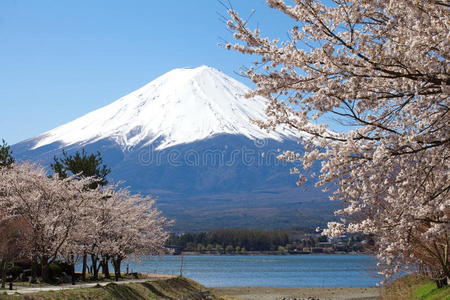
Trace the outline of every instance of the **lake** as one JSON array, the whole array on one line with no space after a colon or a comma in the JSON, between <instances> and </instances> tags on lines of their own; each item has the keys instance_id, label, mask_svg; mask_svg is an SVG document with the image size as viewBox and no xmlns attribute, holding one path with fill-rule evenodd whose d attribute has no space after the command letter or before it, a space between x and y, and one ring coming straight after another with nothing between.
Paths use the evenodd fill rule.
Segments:
<instances>
[{"instance_id":1,"label":"lake","mask_svg":"<svg viewBox=\"0 0 450 300\"><path fill-rule=\"evenodd\" d=\"M146 273L180 274L181 261L183 260L183 276L189 277L208 287L245 286L290 287L366 287L375 286L380 280L375 269L376 261L374 257L367 255L248 255L244 256L234 255L201 255L150 257L138 264L129 262L130 271ZM122 267L125 272L127 263Z\"/></svg>"}]
</instances>

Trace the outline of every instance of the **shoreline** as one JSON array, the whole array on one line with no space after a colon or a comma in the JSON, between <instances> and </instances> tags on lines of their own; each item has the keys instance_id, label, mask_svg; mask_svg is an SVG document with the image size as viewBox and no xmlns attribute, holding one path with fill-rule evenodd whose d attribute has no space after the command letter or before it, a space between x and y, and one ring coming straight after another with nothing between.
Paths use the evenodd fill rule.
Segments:
<instances>
[{"instance_id":1,"label":"shoreline","mask_svg":"<svg viewBox=\"0 0 450 300\"><path fill-rule=\"evenodd\" d=\"M291 253L269 252L271 251L265 252L257 252L237 253L206 253L196 252L186 251L188 252L183 252L175 254L168 254L174 256L200 256L204 255L209 256L238 256L261 255L266 255L289 256L298 256L311 255L315 256L328 255L372 255L371 253L365 252L350 252L346 253L346 252L314 253Z\"/></svg>"},{"instance_id":2,"label":"shoreline","mask_svg":"<svg viewBox=\"0 0 450 300\"><path fill-rule=\"evenodd\" d=\"M238 299L255 300L270 300L287 298L288 299L304 298L329 299L368 300L375 300L380 299L381 292L381 288L377 287L326 287L304 288L285 288L263 287L220 287L216 288L209 288L215 295L222 296L234 297Z\"/></svg>"},{"instance_id":3,"label":"shoreline","mask_svg":"<svg viewBox=\"0 0 450 300\"><path fill-rule=\"evenodd\" d=\"M228 287L212 287L204 288L205 291L209 291L223 300L264 300L287 299L314 299L341 300L345 299L354 300L375 300L379 299L383 288L377 287L295 287L289 287L287 288L281 287L247 286L245 287L232 286ZM122 280L118 282L110 281L105 281L84 283L80 283L76 285L65 284L61 285L39 286L16 286L13 291L4 290L6 295L17 294L32 294L42 292L56 293L60 292L65 293L70 293L83 290L87 293L94 287L105 287L111 284L119 285L142 284L146 282L157 282L175 280L187 280L194 282L192 279L183 278L168 274L147 273L142 274L144 278L129 280Z\"/></svg>"}]
</instances>

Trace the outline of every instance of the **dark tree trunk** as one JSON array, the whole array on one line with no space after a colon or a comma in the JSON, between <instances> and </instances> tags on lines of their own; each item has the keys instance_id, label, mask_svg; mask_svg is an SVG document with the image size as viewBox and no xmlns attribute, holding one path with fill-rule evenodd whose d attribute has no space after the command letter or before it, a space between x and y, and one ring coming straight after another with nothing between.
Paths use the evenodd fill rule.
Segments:
<instances>
[{"instance_id":1,"label":"dark tree trunk","mask_svg":"<svg viewBox=\"0 0 450 300\"><path fill-rule=\"evenodd\" d=\"M98 275L100 271L101 266L102 268L102 263L101 262L98 258L97 256L97 267L96 272L98 277Z\"/></svg>"},{"instance_id":2,"label":"dark tree trunk","mask_svg":"<svg viewBox=\"0 0 450 300\"><path fill-rule=\"evenodd\" d=\"M439 279L435 280L435 281L437 288L442 288L448 285L448 283L447 278L442 278L444 279Z\"/></svg>"},{"instance_id":3,"label":"dark tree trunk","mask_svg":"<svg viewBox=\"0 0 450 300\"><path fill-rule=\"evenodd\" d=\"M109 266L108 261L109 263L109 257L105 256L107 257L102 257L102 271L106 279L110 279L111 278L109 270Z\"/></svg>"},{"instance_id":4,"label":"dark tree trunk","mask_svg":"<svg viewBox=\"0 0 450 300\"><path fill-rule=\"evenodd\" d=\"M1 281L2 279L1 288L5 289L3 288L7 287L5 286L6 278L6 262L5 260L1 260L0 263Z\"/></svg>"},{"instance_id":5,"label":"dark tree trunk","mask_svg":"<svg viewBox=\"0 0 450 300\"><path fill-rule=\"evenodd\" d=\"M99 269L97 265L98 261L98 259L97 255L93 254L91 254L92 269L93 273L93 280L98 280L98 271Z\"/></svg>"},{"instance_id":6,"label":"dark tree trunk","mask_svg":"<svg viewBox=\"0 0 450 300\"><path fill-rule=\"evenodd\" d=\"M41 275L43 282L49 283L50 281L49 267L48 258L45 256L44 255L41 259Z\"/></svg>"},{"instance_id":7,"label":"dark tree trunk","mask_svg":"<svg viewBox=\"0 0 450 300\"><path fill-rule=\"evenodd\" d=\"M85 254L83 255L82 264L82 272L81 279L84 281L86 281L87 263L87 254Z\"/></svg>"},{"instance_id":8,"label":"dark tree trunk","mask_svg":"<svg viewBox=\"0 0 450 300\"><path fill-rule=\"evenodd\" d=\"M38 265L36 257L33 257L32 261L31 270L31 278L30 282L32 283L36 283L37 281L37 273Z\"/></svg>"},{"instance_id":9,"label":"dark tree trunk","mask_svg":"<svg viewBox=\"0 0 450 300\"><path fill-rule=\"evenodd\" d=\"M70 262L69 260L70 267L71 283L73 285L75 285L75 280L76 282L75 275L75 260L74 255L70 255Z\"/></svg>"},{"instance_id":10,"label":"dark tree trunk","mask_svg":"<svg viewBox=\"0 0 450 300\"><path fill-rule=\"evenodd\" d=\"M75 267L74 263L71 267L72 270L71 271L72 275L71 273L71 284L74 285L76 284L76 276L75 271Z\"/></svg>"},{"instance_id":11,"label":"dark tree trunk","mask_svg":"<svg viewBox=\"0 0 450 300\"><path fill-rule=\"evenodd\" d=\"M115 280L118 281L121 276L121 272L120 267L121 269L121 263L122 259L118 258L113 258L113 263L115 276Z\"/></svg>"}]
</instances>

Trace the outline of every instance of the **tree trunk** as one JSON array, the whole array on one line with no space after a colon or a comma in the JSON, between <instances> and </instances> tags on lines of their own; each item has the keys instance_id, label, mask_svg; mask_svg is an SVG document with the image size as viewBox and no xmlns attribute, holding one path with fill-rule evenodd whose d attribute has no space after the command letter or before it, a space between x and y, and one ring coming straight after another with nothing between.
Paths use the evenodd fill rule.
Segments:
<instances>
[{"instance_id":1,"label":"tree trunk","mask_svg":"<svg viewBox=\"0 0 450 300\"><path fill-rule=\"evenodd\" d=\"M73 285L75 285L76 278L75 277L75 264L73 261L70 263L70 267L71 283Z\"/></svg>"},{"instance_id":2,"label":"tree trunk","mask_svg":"<svg viewBox=\"0 0 450 300\"><path fill-rule=\"evenodd\" d=\"M41 275L43 282L49 283L50 281L49 266L48 262L48 258L45 256L44 255L41 259Z\"/></svg>"},{"instance_id":3,"label":"tree trunk","mask_svg":"<svg viewBox=\"0 0 450 300\"><path fill-rule=\"evenodd\" d=\"M91 254L91 258L93 274L93 280L98 280L98 270L99 270L97 266L98 258L96 254Z\"/></svg>"},{"instance_id":4,"label":"tree trunk","mask_svg":"<svg viewBox=\"0 0 450 300\"><path fill-rule=\"evenodd\" d=\"M442 279L439 279L435 280L435 281L437 288L442 288L447 286L448 284L447 278L446 277Z\"/></svg>"},{"instance_id":5,"label":"tree trunk","mask_svg":"<svg viewBox=\"0 0 450 300\"><path fill-rule=\"evenodd\" d=\"M106 279L110 279L111 278L109 270L109 257L102 257L102 271Z\"/></svg>"},{"instance_id":6,"label":"tree trunk","mask_svg":"<svg viewBox=\"0 0 450 300\"><path fill-rule=\"evenodd\" d=\"M115 276L115 280L118 281L121 276L121 269L120 271L121 263L122 259L118 258L113 258L113 263Z\"/></svg>"},{"instance_id":7,"label":"tree trunk","mask_svg":"<svg viewBox=\"0 0 450 300\"><path fill-rule=\"evenodd\" d=\"M31 278L30 283L36 283L37 281L37 271L38 267L37 258L35 257L34 256L32 260L31 271Z\"/></svg>"},{"instance_id":8,"label":"tree trunk","mask_svg":"<svg viewBox=\"0 0 450 300\"><path fill-rule=\"evenodd\" d=\"M100 261L98 257L97 258L97 271L96 269L97 277L100 271L101 266L102 267L101 259Z\"/></svg>"},{"instance_id":9,"label":"tree trunk","mask_svg":"<svg viewBox=\"0 0 450 300\"><path fill-rule=\"evenodd\" d=\"M71 284L74 285L75 285L75 260L74 255L70 255L70 263L69 261L70 266Z\"/></svg>"},{"instance_id":10,"label":"tree trunk","mask_svg":"<svg viewBox=\"0 0 450 300\"><path fill-rule=\"evenodd\" d=\"M85 254L87 253L83 254L82 265L82 272L81 279L84 281L86 281L87 262L87 254Z\"/></svg>"},{"instance_id":11,"label":"tree trunk","mask_svg":"<svg viewBox=\"0 0 450 300\"><path fill-rule=\"evenodd\" d=\"M2 279L1 288L5 289L4 288L7 286L5 285L6 279L6 262L5 260L1 260L0 263L1 281Z\"/></svg>"}]
</instances>

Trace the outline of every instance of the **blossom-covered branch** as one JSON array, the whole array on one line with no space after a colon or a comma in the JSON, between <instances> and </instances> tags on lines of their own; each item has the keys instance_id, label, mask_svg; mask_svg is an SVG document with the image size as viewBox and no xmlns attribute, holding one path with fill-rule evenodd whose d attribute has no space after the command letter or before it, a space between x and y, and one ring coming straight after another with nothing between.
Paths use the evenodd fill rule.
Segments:
<instances>
[{"instance_id":1,"label":"blossom-covered branch","mask_svg":"<svg viewBox=\"0 0 450 300\"><path fill-rule=\"evenodd\" d=\"M337 186L331 199L342 200L346 207L336 213L344 218L342 223L331 223L326 233L332 235L358 231L377 236L377 253L383 273L388 276L405 269L420 267L432 277L442 279L450 277L448 249L450 204L450 112L449 27L450 11L444 1L349 1L335 0L329 5L313 0L296 0L292 6L281 0L267 0L269 6L282 12L294 20L296 25L291 28L289 40L283 42L262 36L260 29L252 30L236 11L230 10L231 20L227 23L237 41L225 47L260 57L246 73L258 87L248 96L260 95L270 99L267 111L269 121L259 123L263 127L269 129L279 126L288 126L306 134L305 151L299 153L287 152L279 158L294 162L301 162L306 169L319 160L322 165L318 186L332 183ZM343 133L331 131L326 120L332 117L350 127ZM300 184L306 180L300 175Z\"/></svg>"}]
</instances>

